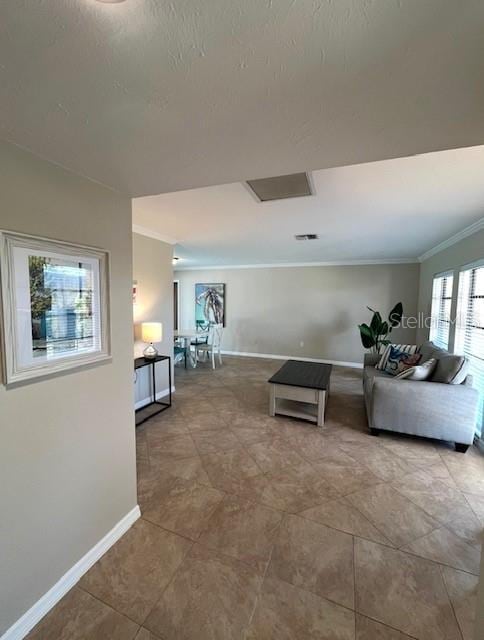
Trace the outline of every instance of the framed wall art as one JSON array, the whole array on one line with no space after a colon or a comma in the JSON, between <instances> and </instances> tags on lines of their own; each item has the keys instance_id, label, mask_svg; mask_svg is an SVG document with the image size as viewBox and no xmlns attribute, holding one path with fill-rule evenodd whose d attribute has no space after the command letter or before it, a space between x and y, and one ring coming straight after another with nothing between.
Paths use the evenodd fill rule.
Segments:
<instances>
[{"instance_id":1,"label":"framed wall art","mask_svg":"<svg viewBox=\"0 0 484 640\"><path fill-rule=\"evenodd\" d=\"M210 284L198 283L195 286L195 318L196 326L203 324L221 324L225 326L225 283L214 283Z\"/></svg>"},{"instance_id":2,"label":"framed wall art","mask_svg":"<svg viewBox=\"0 0 484 640\"><path fill-rule=\"evenodd\" d=\"M109 253L99 249L5 231L0 231L0 260L4 381L8 385L94 363L110 358L109 293Z\"/></svg>"}]
</instances>

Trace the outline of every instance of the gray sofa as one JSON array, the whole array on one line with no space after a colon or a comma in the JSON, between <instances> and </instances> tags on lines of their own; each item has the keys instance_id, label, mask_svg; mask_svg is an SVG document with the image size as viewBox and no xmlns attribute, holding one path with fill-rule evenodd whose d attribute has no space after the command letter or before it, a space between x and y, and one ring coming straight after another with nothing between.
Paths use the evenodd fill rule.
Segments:
<instances>
[{"instance_id":1,"label":"gray sofa","mask_svg":"<svg viewBox=\"0 0 484 640\"><path fill-rule=\"evenodd\" d=\"M374 368L381 356L373 354L365 354L363 381L365 402L370 432L377 436L381 430L390 431L454 442L456 450L464 453L473 442L477 417L478 401L478 392L472 386L472 377L468 375L462 384L445 384L437 382L401 380ZM438 348L430 342L426 342L420 349L423 361L433 357L438 358L449 353Z\"/></svg>"}]
</instances>

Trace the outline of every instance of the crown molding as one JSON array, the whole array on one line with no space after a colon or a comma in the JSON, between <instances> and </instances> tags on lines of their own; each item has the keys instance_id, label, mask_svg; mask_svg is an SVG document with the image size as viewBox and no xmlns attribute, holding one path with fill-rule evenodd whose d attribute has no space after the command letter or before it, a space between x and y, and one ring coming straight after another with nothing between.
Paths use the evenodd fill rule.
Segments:
<instances>
[{"instance_id":1,"label":"crown molding","mask_svg":"<svg viewBox=\"0 0 484 640\"><path fill-rule=\"evenodd\" d=\"M327 267L344 266L360 266L383 265L414 264L418 263L418 259L414 258L394 258L392 259L378 259L358 260L336 261L314 262L282 263L253 264L237 265L217 265L176 267L174 272L183 271L223 270L250 269L281 268Z\"/></svg>"},{"instance_id":2,"label":"crown molding","mask_svg":"<svg viewBox=\"0 0 484 640\"><path fill-rule=\"evenodd\" d=\"M177 244L177 240L171 237L164 235L145 227L133 223L132 228L133 233L135 233L173 245Z\"/></svg>"},{"instance_id":3,"label":"crown molding","mask_svg":"<svg viewBox=\"0 0 484 640\"><path fill-rule=\"evenodd\" d=\"M484 218L481 219L452 236L446 240L440 243L419 256L418 261L422 262L428 259L434 255L450 247L460 241L476 233L484 228Z\"/></svg>"}]
</instances>

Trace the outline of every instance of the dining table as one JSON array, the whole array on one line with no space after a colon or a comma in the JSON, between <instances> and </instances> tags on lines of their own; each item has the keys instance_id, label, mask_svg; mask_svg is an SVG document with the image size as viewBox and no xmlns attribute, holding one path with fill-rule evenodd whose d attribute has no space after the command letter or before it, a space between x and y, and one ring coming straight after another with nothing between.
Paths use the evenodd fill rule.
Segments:
<instances>
[{"instance_id":1,"label":"dining table","mask_svg":"<svg viewBox=\"0 0 484 640\"><path fill-rule=\"evenodd\" d=\"M176 339L183 340L184 347L187 355L187 359L192 367L195 369L197 365L196 352L192 355L191 348L191 341L202 338L203 339L207 337L210 331L206 330L198 330L195 328L191 329L174 330L174 338Z\"/></svg>"}]
</instances>

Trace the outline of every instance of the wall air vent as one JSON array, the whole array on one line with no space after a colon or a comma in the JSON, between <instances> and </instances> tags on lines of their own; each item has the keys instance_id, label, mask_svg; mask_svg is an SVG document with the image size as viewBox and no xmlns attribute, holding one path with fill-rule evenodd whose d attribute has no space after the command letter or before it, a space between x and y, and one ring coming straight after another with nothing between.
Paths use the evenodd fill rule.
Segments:
<instances>
[{"instance_id":1,"label":"wall air vent","mask_svg":"<svg viewBox=\"0 0 484 640\"><path fill-rule=\"evenodd\" d=\"M302 241L309 240L316 240L320 237L316 234L299 234L294 236L296 240Z\"/></svg>"},{"instance_id":2,"label":"wall air vent","mask_svg":"<svg viewBox=\"0 0 484 640\"><path fill-rule=\"evenodd\" d=\"M255 195L258 200L262 202L313 195L308 177L306 173L296 173L280 176L251 180L247 181L247 185Z\"/></svg>"}]
</instances>

